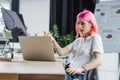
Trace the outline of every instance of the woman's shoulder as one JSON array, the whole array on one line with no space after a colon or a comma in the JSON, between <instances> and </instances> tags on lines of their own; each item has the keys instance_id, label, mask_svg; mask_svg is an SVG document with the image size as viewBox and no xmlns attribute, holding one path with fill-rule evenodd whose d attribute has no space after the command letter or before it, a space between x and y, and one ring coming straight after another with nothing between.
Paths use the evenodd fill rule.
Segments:
<instances>
[{"instance_id":1,"label":"woman's shoulder","mask_svg":"<svg viewBox=\"0 0 120 80\"><path fill-rule=\"evenodd\" d=\"M76 43L80 42L82 39L82 37L79 37L77 38L72 42Z\"/></svg>"},{"instance_id":2,"label":"woman's shoulder","mask_svg":"<svg viewBox=\"0 0 120 80\"><path fill-rule=\"evenodd\" d=\"M82 37L79 37L75 39L75 41L79 41L82 40Z\"/></svg>"},{"instance_id":3,"label":"woman's shoulder","mask_svg":"<svg viewBox=\"0 0 120 80\"><path fill-rule=\"evenodd\" d=\"M100 38L102 37L98 34L93 34L92 37L95 38Z\"/></svg>"},{"instance_id":4,"label":"woman's shoulder","mask_svg":"<svg viewBox=\"0 0 120 80\"><path fill-rule=\"evenodd\" d=\"M98 34L93 34L92 37L94 40L102 40L101 36Z\"/></svg>"}]
</instances>

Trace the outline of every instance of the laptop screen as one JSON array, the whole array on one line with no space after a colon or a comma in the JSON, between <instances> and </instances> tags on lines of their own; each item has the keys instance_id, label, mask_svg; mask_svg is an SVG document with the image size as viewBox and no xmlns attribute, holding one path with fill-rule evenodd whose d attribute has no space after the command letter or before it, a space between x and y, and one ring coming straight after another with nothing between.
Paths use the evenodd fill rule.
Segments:
<instances>
[{"instance_id":1,"label":"laptop screen","mask_svg":"<svg viewBox=\"0 0 120 80\"><path fill-rule=\"evenodd\" d=\"M50 37L46 37L34 36L19 36L19 40L21 49L23 56L23 57L25 60L40 61L55 61L55 59L53 47L52 42Z\"/></svg>"}]
</instances>

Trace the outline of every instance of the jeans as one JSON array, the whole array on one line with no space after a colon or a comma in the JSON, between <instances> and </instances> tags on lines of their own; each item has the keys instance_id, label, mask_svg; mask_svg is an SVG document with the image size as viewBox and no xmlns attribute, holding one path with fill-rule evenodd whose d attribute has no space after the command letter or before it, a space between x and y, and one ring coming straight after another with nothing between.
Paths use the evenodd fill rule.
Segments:
<instances>
[{"instance_id":1,"label":"jeans","mask_svg":"<svg viewBox=\"0 0 120 80\"><path fill-rule=\"evenodd\" d=\"M66 74L66 80L84 80L84 75L82 74L71 76L70 74Z\"/></svg>"},{"instance_id":2,"label":"jeans","mask_svg":"<svg viewBox=\"0 0 120 80\"><path fill-rule=\"evenodd\" d=\"M84 80L84 75L85 77L84 73L78 74L73 75L66 73L66 80ZM70 63L69 65L68 63L65 67L65 71L68 67L69 68Z\"/></svg>"}]
</instances>

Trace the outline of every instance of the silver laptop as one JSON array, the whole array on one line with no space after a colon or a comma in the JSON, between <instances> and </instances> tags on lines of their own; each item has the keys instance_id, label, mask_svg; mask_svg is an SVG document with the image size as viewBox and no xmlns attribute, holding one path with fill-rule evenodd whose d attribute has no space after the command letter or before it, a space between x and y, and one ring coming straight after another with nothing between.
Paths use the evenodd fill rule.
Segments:
<instances>
[{"instance_id":1,"label":"silver laptop","mask_svg":"<svg viewBox=\"0 0 120 80\"><path fill-rule=\"evenodd\" d=\"M25 60L38 61L55 61L54 50L53 52L52 42L50 37L46 37L34 36L19 36L19 40L21 49L22 51L23 57Z\"/></svg>"}]
</instances>

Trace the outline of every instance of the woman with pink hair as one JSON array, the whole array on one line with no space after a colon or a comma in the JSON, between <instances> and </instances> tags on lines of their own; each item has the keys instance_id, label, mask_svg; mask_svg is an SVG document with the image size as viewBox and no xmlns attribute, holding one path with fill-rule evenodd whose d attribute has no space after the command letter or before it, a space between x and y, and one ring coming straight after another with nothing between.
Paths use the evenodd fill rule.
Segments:
<instances>
[{"instance_id":1,"label":"woman with pink hair","mask_svg":"<svg viewBox=\"0 0 120 80\"><path fill-rule=\"evenodd\" d=\"M65 68L66 70L66 80L73 80L73 78L77 77L78 79L76 80L83 80L84 78L84 74L88 71L98 67L98 66L102 64L102 53L104 52L103 47L102 40L99 34L98 33L98 28L95 18L94 14L90 11L88 10L84 10L84 11L79 13L76 18L76 32L77 36L81 36L77 38L71 43L65 47L63 48L61 48L52 36L52 35L46 32L45 31L44 36L51 36L53 43L53 44L56 49L57 53L61 56L65 54L69 54L69 58L68 63Z\"/></svg>"}]
</instances>

